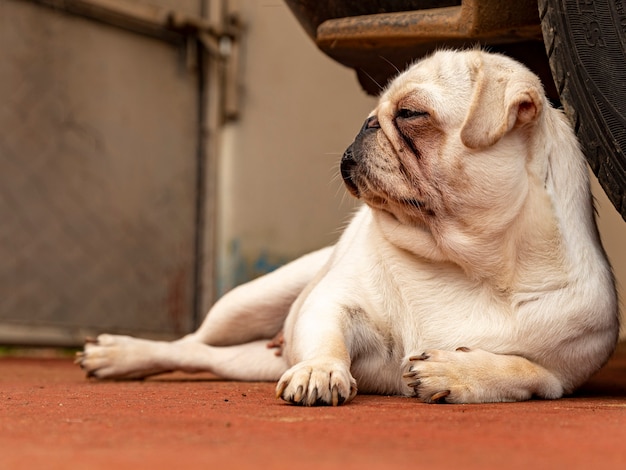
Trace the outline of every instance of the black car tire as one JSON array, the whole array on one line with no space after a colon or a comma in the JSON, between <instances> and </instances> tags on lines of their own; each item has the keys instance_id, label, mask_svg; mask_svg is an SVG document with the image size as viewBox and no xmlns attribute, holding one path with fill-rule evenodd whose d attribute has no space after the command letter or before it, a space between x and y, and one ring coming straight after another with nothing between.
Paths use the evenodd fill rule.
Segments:
<instances>
[{"instance_id":1,"label":"black car tire","mask_svg":"<svg viewBox=\"0 0 626 470\"><path fill-rule=\"evenodd\" d=\"M544 40L554 80L565 111L572 123L590 165L611 202L626 221L626 0L539 0L538 2Z\"/></svg>"}]
</instances>

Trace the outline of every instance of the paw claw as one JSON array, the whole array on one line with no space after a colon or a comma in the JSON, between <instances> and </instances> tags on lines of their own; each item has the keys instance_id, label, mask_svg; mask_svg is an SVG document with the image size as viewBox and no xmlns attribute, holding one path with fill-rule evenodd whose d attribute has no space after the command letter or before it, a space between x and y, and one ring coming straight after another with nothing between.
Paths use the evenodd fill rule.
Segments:
<instances>
[{"instance_id":1,"label":"paw claw","mask_svg":"<svg viewBox=\"0 0 626 470\"><path fill-rule=\"evenodd\" d=\"M452 392L449 390L445 390L436 393L431 396L429 402L432 403L445 403L445 398Z\"/></svg>"},{"instance_id":2,"label":"paw claw","mask_svg":"<svg viewBox=\"0 0 626 470\"><path fill-rule=\"evenodd\" d=\"M285 382L279 382L276 389L276 398L278 399L283 398L283 393L285 390L287 386L287 383Z\"/></svg>"},{"instance_id":3,"label":"paw claw","mask_svg":"<svg viewBox=\"0 0 626 470\"><path fill-rule=\"evenodd\" d=\"M297 390L292 400L296 403L300 403L302 400L303 392L303 388L302 386L298 386Z\"/></svg>"},{"instance_id":4,"label":"paw claw","mask_svg":"<svg viewBox=\"0 0 626 470\"><path fill-rule=\"evenodd\" d=\"M456 351L465 352L470 352L471 350L470 348L464 347L460 347L456 349Z\"/></svg>"},{"instance_id":5,"label":"paw claw","mask_svg":"<svg viewBox=\"0 0 626 470\"><path fill-rule=\"evenodd\" d=\"M338 406L340 403L340 398L338 388L335 384L332 388L332 406Z\"/></svg>"},{"instance_id":6,"label":"paw claw","mask_svg":"<svg viewBox=\"0 0 626 470\"><path fill-rule=\"evenodd\" d=\"M409 361L421 361L428 360L430 357L431 356L426 353L425 352L420 355L413 356L409 357Z\"/></svg>"}]
</instances>

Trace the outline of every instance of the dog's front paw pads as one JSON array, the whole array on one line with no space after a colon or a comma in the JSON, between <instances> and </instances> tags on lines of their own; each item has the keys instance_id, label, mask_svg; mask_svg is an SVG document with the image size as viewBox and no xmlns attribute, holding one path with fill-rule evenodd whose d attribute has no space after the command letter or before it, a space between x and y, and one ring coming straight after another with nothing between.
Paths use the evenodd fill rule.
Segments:
<instances>
[{"instance_id":1,"label":"dog's front paw pads","mask_svg":"<svg viewBox=\"0 0 626 470\"><path fill-rule=\"evenodd\" d=\"M337 406L351 400L357 393L356 381L351 375L348 369L341 361L306 361L296 365L283 374L277 385L276 392L277 398L281 398L291 404L310 406L328 405Z\"/></svg>"}]
</instances>

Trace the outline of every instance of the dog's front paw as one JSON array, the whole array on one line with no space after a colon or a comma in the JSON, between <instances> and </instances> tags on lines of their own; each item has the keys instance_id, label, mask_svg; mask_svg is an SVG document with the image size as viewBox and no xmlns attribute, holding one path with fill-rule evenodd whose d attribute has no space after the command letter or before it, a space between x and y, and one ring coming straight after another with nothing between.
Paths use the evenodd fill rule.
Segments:
<instances>
[{"instance_id":1,"label":"dog's front paw","mask_svg":"<svg viewBox=\"0 0 626 470\"><path fill-rule=\"evenodd\" d=\"M490 369L495 365L491 354L481 350L470 350L466 348L460 348L455 351L435 350L428 350L421 354L409 357L407 366L409 370L402 375L408 387L413 388L416 396L426 403L469 403L516 400L502 393L506 387L506 377L500 377L497 371ZM516 397L516 399L526 399L530 397Z\"/></svg>"},{"instance_id":2,"label":"dog's front paw","mask_svg":"<svg viewBox=\"0 0 626 470\"><path fill-rule=\"evenodd\" d=\"M297 364L284 373L277 385L277 397L282 399L292 404L310 406L328 405L337 406L351 400L357 393L356 381L350 373L349 369L343 362L332 359L326 359L305 361Z\"/></svg>"},{"instance_id":3,"label":"dog's front paw","mask_svg":"<svg viewBox=\"0 0 626 470\"><path fill-rule=\"evenodd\" d=\"M421 354L409 357L403 377L407 386L414 389L416 395L423 401L429 403L471 403L517 401L526 400L536 395L548 398L556 398L562 394L562 388L559 381L545 369L520 356L496 354L477 349L460 348L455 351L435 350L428 350Z\"/></svg>"}]
</instances>

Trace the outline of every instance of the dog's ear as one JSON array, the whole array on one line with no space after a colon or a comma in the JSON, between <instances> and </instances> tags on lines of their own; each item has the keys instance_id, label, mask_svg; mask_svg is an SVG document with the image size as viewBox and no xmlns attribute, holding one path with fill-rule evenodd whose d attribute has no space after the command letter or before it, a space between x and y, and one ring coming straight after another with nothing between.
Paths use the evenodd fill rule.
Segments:
<instances>
[{"instance_id":1,"label":"dog's ear","mask_svg":"<svg viewBox=\"0 0 626 470\"><path fill-rule=\"evenodd\" d=\"M541 113L543 105L543 90L540 82L536 76L529 71L514 71L497 67L490 67L487 71L485 65L481 63L476 65L475 78L475 88L470 107L461 131L461 140L465 146L476 149L489 147L494 144L513 128L536 120Z\"/></svg>"}]
</instances>

